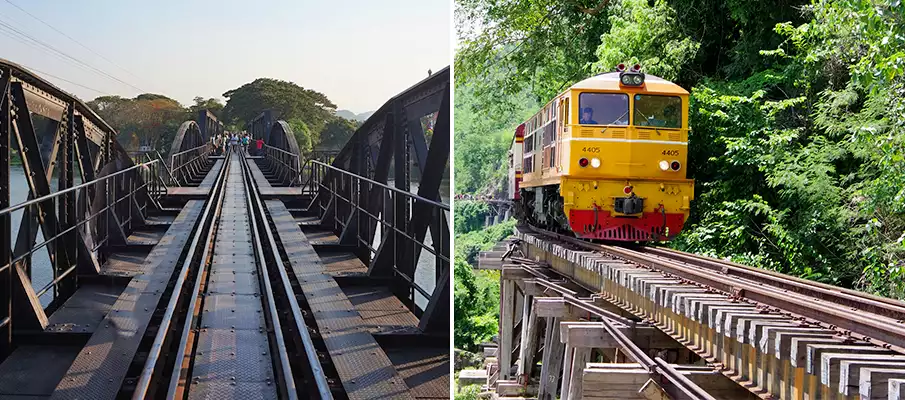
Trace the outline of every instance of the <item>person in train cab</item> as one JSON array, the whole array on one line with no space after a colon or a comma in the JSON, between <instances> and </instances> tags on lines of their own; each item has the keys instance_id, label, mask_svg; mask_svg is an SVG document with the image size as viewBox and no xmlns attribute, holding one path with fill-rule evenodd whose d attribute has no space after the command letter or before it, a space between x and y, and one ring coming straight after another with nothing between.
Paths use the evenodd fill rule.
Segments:
<instances>
[{"instance_id":1,"label":"person in train cab","mask_svg":"<svg viewBox=\"0 0 905 400\"><path fill-rule=\"evenodd\" d=\"M593 119L593 109L589 107L585 107L582 111L580 122L580 124L589 124L594 125L599 124L594 120Z\"/></svg>"}]
</instances>

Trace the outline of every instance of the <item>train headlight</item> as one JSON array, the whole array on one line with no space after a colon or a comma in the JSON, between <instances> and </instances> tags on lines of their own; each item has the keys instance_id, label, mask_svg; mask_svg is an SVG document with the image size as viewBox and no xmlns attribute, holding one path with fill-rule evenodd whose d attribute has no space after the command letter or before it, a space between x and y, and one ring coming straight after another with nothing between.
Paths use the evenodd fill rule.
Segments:
<instances>
[{"instance_id":1,"label":"train headlight","mask_svg":"<svg viewBox=\"0 0 905 400\"><path fill-rule=\"evenodd\" d=\"M578 162L581 167L587 167L589 163L589 160L586 158L580 158Z\"/></svg>"},{"instance_id":2,"label":"train headlight","mask_svg":"<svg viewBox=\"0 0 905 400\"><path fill-rule=\"evenodd\" d=\"M677 161L672 161L670 166L673 171L679 171L681 167L681 166L680 162L676 160Z\"/></svg>"},{"instance_id":3,"label":"train headlight","mask_svg":"<svg viewBox=\"0 0 905 400\"><path fill-rule=\"evenodd\" d=\"M601 166L601 162L600 159L596 158L592 158L590 161L590 163L591 167L595 168L599 168Z\"/></svg>"},{"instance_id":4,"label":"train headlight","mask_svg":"<svg viewBox=\"0 0 905 400\"><path fill-rule=\"evenodd\" d=\"M623 86L641 86L644 84L645 76L643 72L637 71L621 71L619 77L620 75L620 84Z\"/></svg>"},{"instance_id":5,"label":"train headlight","mask_svg":"<svg viewBox=\"0 0 905 400\"><path fill-rule=\"evenodd\" d=\"M661 160L659 163L659 168L663 171L667 171L669 168L670 167L669 162L668 162L665 160Z\"/></svg>"}]
</instances>

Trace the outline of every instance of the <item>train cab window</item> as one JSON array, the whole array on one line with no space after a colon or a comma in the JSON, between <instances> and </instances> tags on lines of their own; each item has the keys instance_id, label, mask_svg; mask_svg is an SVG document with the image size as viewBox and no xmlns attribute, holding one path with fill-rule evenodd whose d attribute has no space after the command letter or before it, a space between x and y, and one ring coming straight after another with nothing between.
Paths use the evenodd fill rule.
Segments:
<instances>
[{"instance_id":1,"label":"train cab window","mask_svg":"<svg viewBox=\"0 0 905 400\"><path fill-rule=\"evenodd\" d=\"M674 96L648 95L636 94L634 97L634 125L644 127L672 128L677 129L682 127L682 109L681 98Z\"/></svg>"},{"instance_id":2,"label":"train cab window","mask_svg":"<svg viewBox=\"0 0 905 400\"><path fill-rule=\"evenodd\" d=\"M583 125L628 125L629 117L629 101L627 94L619 93L586 93L579 94L579 123Z\"/></svg>"}]
</instances>

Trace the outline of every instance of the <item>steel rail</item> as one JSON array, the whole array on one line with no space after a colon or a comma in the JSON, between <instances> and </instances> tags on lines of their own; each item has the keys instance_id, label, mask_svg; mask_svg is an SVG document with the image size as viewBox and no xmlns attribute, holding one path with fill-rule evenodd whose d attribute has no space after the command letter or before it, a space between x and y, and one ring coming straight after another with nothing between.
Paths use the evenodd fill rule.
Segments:
<instances>
[{"instance_id":1,"label":"steel rail","mask_svg":"<svg viewBox=\"0 0 905 400\"><path fill-rule=\"evenodd\" d=\"M905 325L903 321L877 315L865 315L857 312L857 308L843 306L759 282L737 277L726 276L705 268L683 265L677 262L660 259L632 250L612 246L598 245L605 252L628 261L665 272L723 292L730 296L743 298L777 308L784 311L834 327L848 331L843 333L860 335L865 341L872 342L876 339L882 343L874 343L905 354Z\"/></svg>"},{"instance_id":2,"label":"steel rail","mask_svg":"<svg viewBox=\"0 0 905 400\"><path fill-rule=\"evenodd\" d=\"M219 172L219 176L212 190L216 195L210 197L206 205L192 240L191 244L180 271L153 343L148 353L142 373L136 385L133 395L133 400L145 399L155 370L160 359L161 351L171 324L189 272L193 263L194 255L203 233L208 233L209 240L212 226L208 226L208 220L213 217L212 209L221 207L223 197L220 195L224 188L227 168L223 167ZM206 246L204 252L210 251Z\"/></svg>"},{"instance_id":3,"label":"steel rail","mask_svg":"<svg viewBox=\"0 0 905 400\"><path fill-rule=\"evenodd\" d=\"M604 329L616 341L618 345L632 361L637 363L653 377L659 376L672 384L691 399L710 400L715 400L711 395L678 372L667 364L665 368L660 359L654 359L649 356L627 336L612 324L619 322L629 328L635 328L639 325L634 321L629 320L579 298L567 293L568 289L552 284L546 286L543 282L546 278L542 272L527 264L520 262L522 269L537 277L536 282L545 286L557 292L557 297L561 297L567 304L601 318Z\"/></svg>"},{"instance_id":4,"label":"steel rail","mask_svg":"<svg viewBox=\"0 0 905 400\"><path fill-rule=\"evenodd\" d=\"M640 252L668 258L684 263L717 271L724 275L737 277L762 283L849 307L853 307L876 314L899 320L905 319L905 302L873 295L849 289L841 288L826 284L786 275L773 271L755 268L727 261L660 247L641 247Z\"/></svg>"},{"instance_id":5,"label":"steel rail","mask_svg":"<svg viewBox=\"0 0 905 400\"><path fill-rule=\"evenodd\" d=\"M845 306L778 287L760 281L724 274L706 267L684 264L678 261L668 260L639 251L621 247L593 243L531 227L532 231L578 246L597 251L628 262L670 274L676 277L722 292L731 297L744 298L751 301L769 306L813 321L851 336L897 352L905 354L905 321L860 311L857 307Z\"/></svg>"},{"instance_id":6,"label":"steel rail","mask_svg":"<svg viewBox=\"0 0 905 400\"><path fill-rule=\"evenodd\" d=\"M213 248L211 245L206 245L202 253L195 279L195 283L192 289L192 295L186 308L187 314L183 326L178 347L181 356L174 361L174 366L171 373L166 397L172 399L176 397L176 392L179 388L180 379L182 375L182 362L188 349L188 340L196 320L194 311L201 297L200 288L205 283L205 274ZM207 234L205 243L212 244L219 227L219 218L222 214L222 206L225 195L225 177L224 179L223 186L216 195L216 205ZM228 170L230 160L226 159L220 172L226 176L223 171Z\"/></svg>"},{"instance_id":7,"label":"steel rail","mask_svg":"<svg viewBox=\"0 0 905 400\"><path fill-rule=\"evenodd\" d=\"M318 393L322 399L333 399L333 396L313 342L303 316L284 264L279 254L274 254L274 267L279 274L279 278L295 324L295 328L300 337L308 363L310 367ZM256 184L252 189L257 208L257 213L267 221L267 216L260 198L259 188ZM277 244L269 224L263 224L268 243L271 249L276 252ZM243 162L243 166L250 177L251 172L247 164Z\"/></svg>"},{"instance_id":8,"label":"steel rail","mask_svg":"<svg viewBox=\"0 0 905 400\"><path fill-rule=\"evenodd\" d=\"M255 215L259 209L254 208L253 200L257 200L253 179L244 158L241 161L246 204L251 222L251 231L253 239L255 257L257 261L257 265L259 284L263 286L264 292L263 298L273 331L280 363L280 371L285 394L291 400L298 399L297 388L289 360L288 352L282 329L271 283L264 250L261 241L261 229L266 229L258 226L258 217L262 217L262 221L266 221L266 215ZM274 259L279 258L279 254L272 254ZM271 252L276 252L276 247L271 247Z\"/></svg>"}]
</instances>

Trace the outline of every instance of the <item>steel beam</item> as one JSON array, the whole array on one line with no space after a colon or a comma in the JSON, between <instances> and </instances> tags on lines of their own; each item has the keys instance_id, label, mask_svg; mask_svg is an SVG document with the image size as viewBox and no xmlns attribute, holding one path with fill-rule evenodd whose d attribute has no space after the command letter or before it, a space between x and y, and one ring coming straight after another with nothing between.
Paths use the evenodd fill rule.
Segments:
<instances>
[{"instance_id":1,"label":"steel beam","mask_svg":"<svg viewBox=\"0 0 905 400\"><path fill-rule=\"evenodd\" d=\"M12 269L10 265L12 259L11 244L11 214L0 214L0 234L3 238L3 243L0 243L0 359L4 359L12 350L12 298L13 280ZM11 204L10 168L11 140L11 109L9 89L11 78L11 69L0 65L0 210L8 208Z\"/></svg>"}]
</instances>

